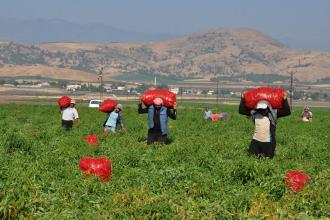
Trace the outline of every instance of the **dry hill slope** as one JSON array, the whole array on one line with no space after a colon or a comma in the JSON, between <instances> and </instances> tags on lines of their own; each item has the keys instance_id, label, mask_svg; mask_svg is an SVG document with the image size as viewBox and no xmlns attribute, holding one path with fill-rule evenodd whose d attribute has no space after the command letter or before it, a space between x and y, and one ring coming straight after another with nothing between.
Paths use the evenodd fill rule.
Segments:
<instances>
[{"instance_id":1,"label":"dry hill slope","mask_svg":"<svg viewBox=\"0 0 330 220\"><path fill-rule=\"evenodd\" d=\"M226 75L255 73L260 74L285 74L289 71L296 71L296 77L301 80L314 81L324 78L330 77L330 54L313 51L302 51L289 48L277 41L261 33L251 29L221 29L197 33L173 40L142 43L83 44L71 43L54 43L35 45L23 45L6 42L0 43L0 75L10 75L12 71L16 74L25 74L23 66L32 66L29 70L29 75L33 74L33 66L38 63L38 67L42 66L50 68L58 68L48 72L47 77L61 78L68 74L67 78L75 79L78 73L80 80L90 80L90 75L96 72L99 67L104 66L107 77L127 72L142 71L156 73L164 75L171 75L189 77L211 77ZM36 70L36 74L41 72Z\"/></svg>"}]
</instances>

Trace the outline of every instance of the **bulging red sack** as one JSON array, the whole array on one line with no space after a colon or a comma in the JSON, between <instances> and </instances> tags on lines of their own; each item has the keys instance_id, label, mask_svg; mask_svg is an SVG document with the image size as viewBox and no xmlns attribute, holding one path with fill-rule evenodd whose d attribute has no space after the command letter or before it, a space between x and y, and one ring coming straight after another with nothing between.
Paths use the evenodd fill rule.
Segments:
<instances>
[{"instance_id":1,"label":"bulging red sack","mask_svg":"<svg viewBox=\"0 0 330 220\"><path fill-rule=\"evenodd\" d=\"M152 89L154 90L149 90L145 91L141 97L141 101L147 106L149 106L153 104L153 100L156 98L162 98L163 101L165 106L168 107L173 107L173 106L176 102L176 94L168 90L162 89Z\"/></svg>"},{"instance_id":2,"label":"bulging red sack","mask_svg":"<svg viewBox=\"0 0 330 220\"><path fill-rule=\"evenodd\" d=\"M108 113L112 111L113 111L117 104L117 102L111 99L108 99L104 100L101 104L99 108L99 110L103 112Z\"/></svg>"},{"instance_id":3,"label":"bulging red sack","mask_svg":"<svg viewBox=\"0 0 330 220\"><path fill-rule=\"evenodd\" d=\"M91 174L97 176L98 176L104 181L109 181L111 174L111 161L107 158L104 157L98 158L85 157L80 160L80 168L83 172L84 170L84 175L87 176Z\"/></svg>"},{"instance_id":4,"label":"bulging red sack","mask_svg":"<svg viewBox=\"0 0 330 220\"><path fill-rule=\"evenodd\" d=\"M290 170L292 171L288 171L285 175L285 182L286 186L290 188L292 191L297 192L301 191L305 185L308 181L309 179L308 175L307 175L296 170Z\"/></svg>"},{"instance_id":5,"label":"bulging red sack","mask_svg":"<svg viewBox=\"0 0 330 220\"><path fill-rule=\"evenodd\" d=\"M248 90L243 93L244 97L245 106L249 109L254 109L259 101L264 100L268 101L274 109L279 109L283 108L282 103L285 93L286 93L284 89L279 88L261 87L256 89L250 90Z\"/></svg>"},{"instance_id":6,"label":"bulging red sack","mask_svg":"<svg viewBox=\"0 0 330 220\"><path fill-rule=\"evenodd\" d=\"M99 142L99 138L95 135L88 135L84 137L84 140L86 140L88 144L93 145L98 143Z\"/></svg>"},{"instance_id":7,"label":"bulging red sack","mask_svg":"<svg viewBox=\"0 0 330 220\"><path fill-rule=\"evenodd\" d=\"M58 101L59 106L63 108L66 108L70 106L71 98L67 96L62 96Z\"/></svg>"},{"instance_id":8,"label":"bulging red sack","mask_svg":"<svg viewBox=\"0 0 330 220\"><path fill-rule=\"evenodd\" d=\"M211 117L211 119L213 122L219 120L221 116L221 114L212 114Z\"/></svg>"}]
</instances>

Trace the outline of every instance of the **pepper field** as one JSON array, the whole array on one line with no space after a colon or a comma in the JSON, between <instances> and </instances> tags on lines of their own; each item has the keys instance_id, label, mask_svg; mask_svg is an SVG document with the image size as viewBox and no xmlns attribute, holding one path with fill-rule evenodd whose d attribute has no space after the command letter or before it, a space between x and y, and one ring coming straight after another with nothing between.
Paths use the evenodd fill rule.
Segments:
<instances>
[{"instance_id":1,"label":"pepper field","mask_svg":"<svg viewBox=\"0 0 330 220\"><path fill-rule=\"evenodd\" d=\"M291 116L278 120L276 157L272 160L255 158L247 155L247 150L253 131L253 123L245 117L238 114L238 106L220 106L218 110L233 114L230 121L205 122L203 118L202 105L179 106L177 121L170 121L169 137L171 144L164 146L158 144L147 146L146 141L147 130L146 115L138 115L136 108L125 107L123 114L127 132L113 135L102 136L100 132L106 115L95 109L77 106L81 121L81 126L70 131L64 131L60 125L60 114L57 106L45 105L19 105L9 104L0 106L0 219L250 219L330 219L330 109L312 109L315 117L313 123L304 123L299 120L300 109L296 109ZM79 167L79 160L85 156L94 157L107 156L112 162L111 182L103 182L97 177L84 177ZM283 179L286 172L293 169L309 174L310 180L300 193L295 193L286 188ZM95 133L100 139L98 147L90 148L82 137ZM209 105L216 113L218 108Z\"/></svg>"}]
</instances>

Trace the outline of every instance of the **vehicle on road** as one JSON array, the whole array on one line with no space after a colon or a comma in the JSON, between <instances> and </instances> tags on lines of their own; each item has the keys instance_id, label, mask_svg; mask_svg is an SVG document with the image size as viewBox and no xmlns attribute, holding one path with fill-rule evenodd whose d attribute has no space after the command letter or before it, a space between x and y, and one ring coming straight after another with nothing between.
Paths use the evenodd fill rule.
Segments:
<instances>
[{"instance_id":1,"label":"vehicle on road","mask_svg":"<svg viewBox=\"0 0 330 220\"><path fill-rule=\"evenodd\" d=\"M93 108L98 108L102 102L102 100L90 100L88 107Z\"/></svg>"}]
</instances>

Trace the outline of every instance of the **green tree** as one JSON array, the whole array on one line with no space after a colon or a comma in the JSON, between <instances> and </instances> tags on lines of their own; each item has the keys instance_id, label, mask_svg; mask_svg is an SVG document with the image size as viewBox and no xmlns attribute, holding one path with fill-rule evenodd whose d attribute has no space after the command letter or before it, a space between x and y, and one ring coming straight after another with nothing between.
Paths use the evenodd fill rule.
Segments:
<instances>
[{"instance_id":1,"label":"green tree","mask_svg":"<svg viewBox=\"0 0 330 220\"><path fill-rule=\"evenodd\" d=\"M143 84L141 85L139 85L136 89L136 91L140 93L144 92L144 91L149 89L150 87L150 86Z\"/></svg>"},{"instance_id":2,"label":"green tree","mask_svg":"<svg viewBox=\"0 0 330 220\"><path fill-rule=\"evenodd\" d=\"M169 89L168 85L163 83L159 85L156 87L159 89Z\"/></svg>"}]
</instances>

